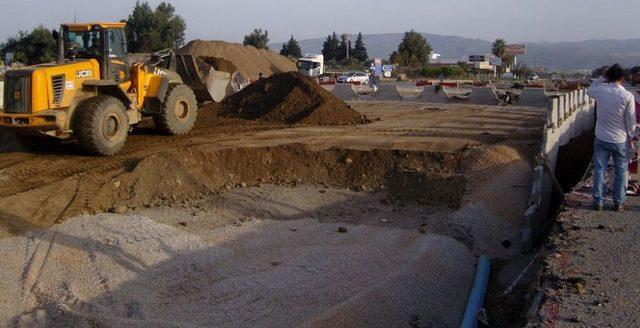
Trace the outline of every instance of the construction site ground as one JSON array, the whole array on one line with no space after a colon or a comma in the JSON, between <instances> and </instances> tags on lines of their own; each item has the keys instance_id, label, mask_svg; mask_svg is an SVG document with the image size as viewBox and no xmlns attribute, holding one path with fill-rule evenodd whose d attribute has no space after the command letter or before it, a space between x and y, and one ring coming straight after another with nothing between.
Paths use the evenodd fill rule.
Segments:
<instances>
[{"instance_id":1,"label":"construction site ground","mask_svg":"<svg viewBox=\"0 0 640 328\"><path fill-rule=\"evenodd\" d=\"M373 121L369 124L340 126L297 126L216 117L214 105L201 110L196 128L189 135L173 137L157 135L149 123L136 129L119 155L107 158L85 156L73 143L38 152L26 151L4 134L0 162L0 253L3 262L0 283L0 322L29 325L48 321L86 327L99 322L111 326L292 326L384 326L447 327L459 325L473 278L477 254L509 259L518 255L517 243L531 185L533 155L539 147L546 113L545 108L510 108L404 102L350 102L350 106ZM520 270L513 268L499 274L506 287Z\"/></svg>"},{"instance_id":2,"label":"construction site ground","mask_svg":"<svg viewBox=\"0 0 640 328\"><path fill-rule=\"evenodd\" d=\"M640 209L640 197L629 197L625 213L612 212L612 201L609 196L605 212L595 212L591 210L592 180L588 180L577 187L572 193L568 194L563 210L558 217L557 224L544 252L545 268L540 289L544 296L539 322L541 327L639 327L638 310L640 306L640 286L637 269L640 265L640 260L637 255L640 250L640 221L637 214Z\"/></svg>"}]
</instances>

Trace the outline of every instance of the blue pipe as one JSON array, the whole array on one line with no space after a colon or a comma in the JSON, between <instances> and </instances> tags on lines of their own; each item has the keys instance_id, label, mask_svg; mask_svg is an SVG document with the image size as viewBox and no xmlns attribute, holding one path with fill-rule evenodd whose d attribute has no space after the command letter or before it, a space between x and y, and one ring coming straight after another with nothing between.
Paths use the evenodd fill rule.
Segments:
<instances>
[{"instance_id":1,"label":"blue pipe","mask_svg":"<svg viewBox=\"0 0 640 328\"><path fill-rule=\"evenodd\" d=\"M490 261L488 256L482 254L478 261L474 282L468 301L468 302L460 328L476 328L478 324L477 317L478 312L482 309L489 277L490 267Z\"/></svg>"}]
</instances>

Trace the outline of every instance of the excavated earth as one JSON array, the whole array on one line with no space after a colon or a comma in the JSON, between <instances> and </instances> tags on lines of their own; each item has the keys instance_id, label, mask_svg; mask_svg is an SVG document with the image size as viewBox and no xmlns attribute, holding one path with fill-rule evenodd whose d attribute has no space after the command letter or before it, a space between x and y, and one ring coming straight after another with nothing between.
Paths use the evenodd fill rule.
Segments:
<instances>
[{"instance_id":1,"label":"excavated earth","mask_svg":"<svg viewBox=\"0 0 640 328\"><path fill-rule=\"evenodd\" d=\"M84 156L72 142L41 153L23 150L3 131L0 160L0 248L4 263L0 285L0 321L29 325L44 321L83 326L106 324L114 326L184 326L195 325L326 326L340 322L342 326L389 326L404 322L413 326L456 326L459 322L473 276L475 255L509 256L518 250L503 247L505 239L516 242L531 185L531 161L538 146L546 113L542 109L423 104L404 102L350 102L349 107L373 123L345 125L289 124L272 120L220 117L215 104L202 109L195 129L189 135L172 137L156 135L149 121L136 129L120 154L110 158ZM413 290L410 298L401 290ZM202 307L218 309L203 312ZM426 303L416 302L415 295Z\"/></svg>"},{"instance_id":2,"label":"excavated earth","mask_svg":"<svg viewBox=\"0 0 640 328\"><path fill-rule=\"evenodd\" d=\"M239 92L227 98L222 102L220 113L223 116L250 119L254 119L291 124L322 125L345 125L370 123L365 117L331 94L312 79L297 72L291 72L272 75L250 85Z\"/></svg>"}]
</instances>

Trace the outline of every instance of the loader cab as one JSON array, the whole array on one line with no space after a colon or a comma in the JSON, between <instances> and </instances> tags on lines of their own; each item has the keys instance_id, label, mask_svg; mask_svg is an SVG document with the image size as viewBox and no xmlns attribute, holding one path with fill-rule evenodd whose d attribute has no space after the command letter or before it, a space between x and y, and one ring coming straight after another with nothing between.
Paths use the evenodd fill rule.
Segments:
<instances>
[{"instance_id":1,"label":"loader cab","mask_svg":"<svg viewBox=\"0 0 640 328\"><path fill-rule=\"evenodd\" d=\"M58 34L58 41L63 43L58 47L63 50L63 55L65 60L70 61L92 59L97 60L100 66L100 79L114 81L117 83L129 82L130 78L130 68L127 59L127 55L126 40L124 31L125 23L92 23L88 24L62 24L61 29L62 35Z\"/></svg>"}]
</instances>

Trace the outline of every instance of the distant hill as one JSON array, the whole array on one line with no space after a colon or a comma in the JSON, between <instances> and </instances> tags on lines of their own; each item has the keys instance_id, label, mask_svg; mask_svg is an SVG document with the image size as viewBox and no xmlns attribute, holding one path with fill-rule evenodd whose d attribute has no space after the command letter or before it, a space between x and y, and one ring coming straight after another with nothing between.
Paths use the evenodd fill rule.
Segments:
<instances>
[{"instance_id":1,"label":"distant hill","mask_svg":"<svg viewBox=\"0 0 640 328\"><path fill-rule=\"evenodd\" d=\"M615 62L619 62L627 67L640 65L640 38L630 40L591 40L576 42L545 42L527 43L527 55L518 59L532 67L535 61L535 66L545 66L548 71L570 71L582 69L591 69ZM487 54L491 52L492 41L454 36L445 36L435 34L423 33L433 48L435 52L441 54L443 59L466 59L471 54ZM373 34L363 35L370 57L387 58L397 47L403 37L403 33L390 33L386 34ZM303 53L320 53L326 38L301 40L300 43ZM282 43L270 45L272 49L277 50L281 49ZM355 40L356 35L350 37Z\"/></svg>"}]
</instances>

